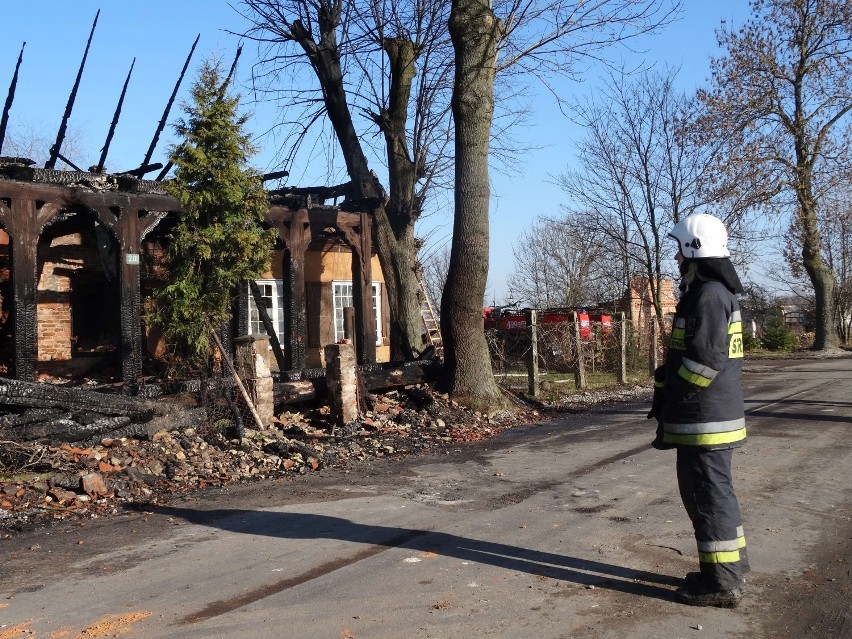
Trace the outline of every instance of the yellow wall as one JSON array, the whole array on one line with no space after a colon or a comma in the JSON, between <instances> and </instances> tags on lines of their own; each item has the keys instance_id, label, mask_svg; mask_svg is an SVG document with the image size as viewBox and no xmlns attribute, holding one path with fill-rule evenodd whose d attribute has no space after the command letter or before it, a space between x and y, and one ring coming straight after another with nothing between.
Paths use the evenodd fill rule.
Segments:
<instances>
[{"instance_id":1,"label":"yellow wall","mask_svg":"<svg viewBox=\"0 0 852 639\"><path fill-rule=\"evenodd\" d=\"M328 251L322 252L312 251L305 254L305 281L315 281L328 282L338 280L351 280L351 253L339 251ZM266 271L260 279L283 279L283 259L284 251L273 251L270 269ZM373 256L371 260L372 280L384 283L384 279L378 256Z\"/></svg>"},{"instance_id":2,"label":"yellow wall","mask_svg":"<svg viewBox=\"0 0 852 639\"><path fill-rule=\"evenodd\" d=\"M310 282L317 282L348 281L352 279L352 256L349 251L333 250L307 252L305 256L305 281ZM273 251L271 262L271 268L260 279L283 279L283 263L284 251ZM378 257L374 255L371 260L372 280L381 282L382 298L381 302L384 309L388 308L387 292L382 271ZM385 325L382 329L382 344L377 347L377 361L382 362L390 361L389 327ZM313 349L309 348L308 351L317 351L308 353L309 366L322 366L322 349ZM332 322L333 318L323 318L324 321Z\"/></svg>"}]
</instances>

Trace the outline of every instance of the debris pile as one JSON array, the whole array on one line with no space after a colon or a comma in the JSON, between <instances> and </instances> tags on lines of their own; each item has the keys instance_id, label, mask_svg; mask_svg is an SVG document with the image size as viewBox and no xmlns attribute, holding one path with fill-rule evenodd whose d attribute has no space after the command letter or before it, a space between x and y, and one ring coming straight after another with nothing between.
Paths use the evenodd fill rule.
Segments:
<instances>
[{"instance_id":1,"label":"debris pile","mask_svg":"<svg viewBox=\"0 0 852 639\"><path fill-rule=\"evenodd\" d=\"M447 396L433 392L425 383L368 397L368 409L360 421L335 429L327 407L280 414L270 428L259 430L246 429L243 438L234 438L228 427L217 427L208 421L199 426L163 427L149 434L97 437L84 443L71 443L50 437L28 442L0 439L0 530L19 530L39 526L54 518L104 516L116 513L121 503L155 503L174 495L228 483L299 475L328 467L345 468L349 465L419 453L453 444L483 440L517 424L537 421L541 414L527 406L492 416L471 412L450 401Z\"/></svg>"},{"instance_id":2,"label":"debris pile","mask_svg":"<svg viewBox=\"0 0 852 639\"><path fill-rule=\"evenodd\" d=\"M166 500L171 496L234 482L296 476L329 467L340 468L439 449L443 447L484 440L516 425L535 423L554 411L582 411L595 404L647 399L647 386L581 392L565 396L554 406L534 408L518 400L513 410L490 416L466 410L423 383L377 395L370 394L361 420L336 429L326 406L279 414L271 427L263 430L245 429L243 438L235 438L231 429L214 420L198 420L199 409L188 405L187 397L179 404L158 402L157 416L142 428L71 443L51 434L36 441L13 440L0 435L0 532L35 528L57 518L106 516L117 513L122 503L151 504ZM14 419L15 415L5 415L0 421Z\"/></svg>"},{"instance_id":3,"label":"debris pile","mask_svg":"<svg viewBox=\"0 0 852 639\"><path fill-rule=\"evenodd\" d=\"M184 427L201 424L208 418L205 410L196 408L188 408L173 401L156 402L135 397L64 386L34 383L2 378L0 382L0 403L8 412L0 417L0 440L25 441L62 440L76 442L89 440L94 441L106 436L149 436L162 429Z\"/></svg>"}]
</instances>

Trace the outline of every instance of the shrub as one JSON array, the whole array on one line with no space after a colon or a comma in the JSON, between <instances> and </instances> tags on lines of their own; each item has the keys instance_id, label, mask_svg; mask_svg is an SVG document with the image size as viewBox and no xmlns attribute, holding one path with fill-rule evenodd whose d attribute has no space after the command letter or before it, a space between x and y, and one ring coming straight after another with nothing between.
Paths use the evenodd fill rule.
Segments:
<instances>
[{"instance_id":1,"label":"shrub","mask_svg":"<svg viewBox=\"0 0 852 639\"><path fill-rule=\"evenodd\" d=\"M764 347L771 351L788 351L793 349L797 344L797 338L784 321L783 312L779 309L774 309L766 318L761 342Z\"/></svg>"},{"instance_id":2,"label":"shrub","mask_svg":"<svg viewBox=\"0 0 852 639\"><path fill-rule=\"evenodd\" d=\"M750 331L747 331L742 333L743 341L743 346L745 351L750 352L762 346L760 338L753 337Z\"/></svg>"}]
</instances>

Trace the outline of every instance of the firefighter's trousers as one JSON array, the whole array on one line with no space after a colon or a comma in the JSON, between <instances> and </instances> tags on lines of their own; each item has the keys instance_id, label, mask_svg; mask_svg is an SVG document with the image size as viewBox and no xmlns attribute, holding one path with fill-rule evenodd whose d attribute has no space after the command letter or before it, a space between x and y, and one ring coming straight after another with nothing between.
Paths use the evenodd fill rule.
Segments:
<instances>
[{"instance_id":1,"label":"firefighter's trousers","mask_svg":"<svg viewBox=\"0 0 852 639\"><path fill-rule=\"evenodd\" d=\"M677 448L677 476L681 498L693 525L698 549L700 569L705 581L719 590L724 590L741 586L743 579L743 574L749 570L745 541L739 505L733 488L731 466L733 450L698 451L685 448Z\"/></svg>"}]
</instances>

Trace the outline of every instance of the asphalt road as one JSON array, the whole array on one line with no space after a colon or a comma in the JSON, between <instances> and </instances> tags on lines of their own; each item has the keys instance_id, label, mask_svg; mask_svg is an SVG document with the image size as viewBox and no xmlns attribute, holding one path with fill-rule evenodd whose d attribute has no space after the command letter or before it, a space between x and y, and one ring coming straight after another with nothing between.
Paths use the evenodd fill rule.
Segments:
<instances>
[{"instance_id":1,"label":"asphalt road","mask_svg":"<svg viewBox=\"0 0 852 639\"><path fill-rule=\"evenodd\" d=\"M0 639L63 637L246 638L394 639L479 637L592 638L764 637L778 639L852 637L850 540L852 529L852 358L748 362L745 378L749 441L734 457L735 486L742 506L752 568L743 605L735 610L692 608L675 603L671 594L687 571L696 569L695 544L676 489L673 451L651 450L652 425L644 419L645 405L611 406L508 432L492 441L402 461L384 461L351 473L327 471L291 482L272 482L205 492L183 502L79 525L66 523L0 541Z\"/></svg>"}]
</instances>

